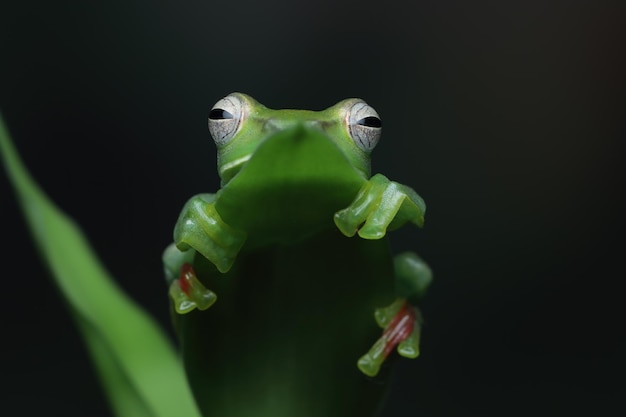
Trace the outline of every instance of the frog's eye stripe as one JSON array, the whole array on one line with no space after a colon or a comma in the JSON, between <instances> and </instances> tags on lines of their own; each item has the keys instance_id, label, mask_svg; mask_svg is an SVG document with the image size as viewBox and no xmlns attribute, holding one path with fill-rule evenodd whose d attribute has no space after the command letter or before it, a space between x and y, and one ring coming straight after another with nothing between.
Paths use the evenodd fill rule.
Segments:
<instances>
[{"instance_id":1,"label":"frog's eye stripe","mask_svg":"<svg viewBox=\"0 0 626 417\"><path fill-rule=\"evenodd\" d=\"M379 141L381 133L382 122L376 111L370 106L362 100L358 100L348 109L347 120L349 134L358 148L368 153L372 151Z\"/></svg>"}]
</instances>

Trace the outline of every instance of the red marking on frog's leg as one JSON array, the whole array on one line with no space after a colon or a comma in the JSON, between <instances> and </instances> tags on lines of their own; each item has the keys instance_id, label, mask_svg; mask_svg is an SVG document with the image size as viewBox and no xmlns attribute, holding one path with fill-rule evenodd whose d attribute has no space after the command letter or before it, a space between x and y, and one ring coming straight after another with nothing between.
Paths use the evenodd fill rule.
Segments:
<instances>
[{"instance_id":1,"label":"red marking on frog's leg","mask_svg":"<svg viewBox=\"0 0 626 417\"><path fill-rule=\"evenodd\" d=\"M396 315L385 329L380 339L384 344L383 355L385 359L397 345L409 337L414 328L414 324L416 319L416 310L405 301L403 305Z\"/></svg>"},{"instance_id":2,"label":"red marking on frog's leg","mask_svg":"<svg viewBox=\"0 0 626 417\"><path fill-rule=\"evenodd\" d=\"M202 310L206 310L216 301L217 297L212 291L204 287L198 278L194 269L190 263L184 263L180 269L179 278L173 281L170 287L169 294L172 299L174 308L178 314L185 314L195 309Z\"/></svg>"},{"instance_id":3,"label":"red marking on frog's leg","mask_svg":"<svg viewBox=\"0 0 626 417\"><path fill-rule=\"evenodd\" d=\"M373 345L368 352L357 361L358 368L367 376L377 376L381 366L393 349L397 347L400 354L407 357L416 357L418 354L417 344L419 340L419 314L416 308L412 306L405 300L399 299L385 309L378 309L376 314L378 314L377 322L383 327L383 323L388 323L384 328L382 335Z\"/></svg>"},{"instance_id":4,"label":"red marking on frog's leg","mask_svg":"<svg viewBox=\"0 0 626 417\"><path fill-rule=\"evenodd\" d=\"M180 270L179 281L179 285L182 291L189 296L190 294L190 282L192 278L196 276L194 268L188 263L186 263L181 266Z\"/></svg>"}]
</instances>

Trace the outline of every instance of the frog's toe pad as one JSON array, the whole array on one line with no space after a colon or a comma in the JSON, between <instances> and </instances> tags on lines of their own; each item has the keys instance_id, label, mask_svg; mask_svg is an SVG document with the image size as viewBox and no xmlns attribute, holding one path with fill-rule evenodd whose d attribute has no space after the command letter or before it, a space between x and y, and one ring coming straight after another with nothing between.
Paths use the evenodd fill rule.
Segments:
<instances>
[{"instance_id":1,"label":"frog's toe pad","mask_svg":"<svg viewBox=\"0 0 626 417\"><path fill-rule=\"evenodd\" d=\"M359 370L369 377L373 377L377 375L380 369L380 368L386 357L384 354L385 346L385 341L381 336L372 347L365 355L361 356L357 362L357 366Z\"/></svg>"},{"instance_id":2,"label":"frog's toe pad","mask_svg":"<svg viewBox=\"0 0 626 417\"><path fill-rule=\"evenodd\" d=\"M185 314L197 308L199 310L205 310L213 305L217 298L216 294L207 288L199 281L193 268L190 264L186 263L181 267L179 279L173 281L170 286L169 293L172 299L173 305L177 313L181 314Z\"/></svg>"},{"instance_id":3,"label":"frog's toe pad","mask_svg":"<svg viewBox=\"0 0 626 417\"><path fill-rule=\"evenodd\" d=\"M401 356L412 359L418 357L420 352L419 350L420 334L420 324L418 320L415 320L413 324L413 329L407 338L398 344L397 351Z\"/></svg>"}]
</instances>

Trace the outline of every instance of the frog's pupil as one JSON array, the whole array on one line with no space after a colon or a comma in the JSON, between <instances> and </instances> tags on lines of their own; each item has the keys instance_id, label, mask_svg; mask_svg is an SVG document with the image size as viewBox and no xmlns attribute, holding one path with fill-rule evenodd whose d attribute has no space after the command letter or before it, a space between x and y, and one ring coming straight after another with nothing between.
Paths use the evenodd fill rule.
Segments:
<instances>
[{"instance_id":1,"label":"frog's pupil","mask_svg":"<svg viewBox=\"0 0 626 417\"><path fill-rule=\"evenodd\" d=\"M223 109L217 108L211 110L209 115L209 119L217 120L226 119L233 119L234 117L232 114L227 111Z\"/></svg>"},{"instance_id":2,"label":"frog's pupil","mask_svg":"<svg viewBox=\"0 0 626 417\"><path fill-rule=\"evenodd\" d=\"M363 118L358 121L357 120L357 124L369 127L377 128L381 128L382 127L382 123L380 119L374 116L371 116Z\"/></svg>"}]
</instances>

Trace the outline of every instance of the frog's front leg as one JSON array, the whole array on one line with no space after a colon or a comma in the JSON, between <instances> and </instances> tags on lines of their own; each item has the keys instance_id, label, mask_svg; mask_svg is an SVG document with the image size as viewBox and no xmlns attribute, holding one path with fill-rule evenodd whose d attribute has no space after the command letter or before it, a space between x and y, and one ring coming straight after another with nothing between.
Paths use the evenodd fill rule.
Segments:
<instances>
[{"instance_id":1,"label":"frog's front leg","mask_svg":"<svg viewBox=\"0 0 626 417\"><path fill-rule=\"evenodd\" d=\"M419 345L422 319L421 314L416 305L421 298L432 281L432 272L426 263L414 253L407 252L397 255L394 259L394 269L396 281L396 292L398 297L390 306L376 309L374 316L377 323L383 330L382 336L377 340L369 351L358 360L357 365L362 372L369 376L376 376L382 364L389 354L397 347L397 352L402 356L409 358L416 358L419 354Z\"/></svg>"},{"instance_id":2,"label":"frog's front leg","mask_svg":"<svg viewBox=\"0 0 626 417\"><path fill-rule=\"evenodd\" d=\"M395 182L391 181L381 174L376 174L363 186L350 206L337 212L334 217L335 223L342 233L347 236L353 236L358 232L359 236L366 239L380 239L385 235L387 230L394 230L408 222L413 222L419 226L423 226L426 207L422 198L411 188Z\"/></svg>"},{"instance_id":3,"label":"frog's front leg","mask_svg":"<svg viewBox=\"0 0 626 417\"><path fill-rule=\"evenodd\" d=\"M197 277L192 264L197 251L214 264L220 272L227 272L231 267L246 238L245 234L231 227L224 222L215 208L214 202L217 196L213 194L201 194L193 197L185 204L174 229L174 243L167 248L163 255L164 272L169 285L169 292L175 310L180 314L184 314L196 308L204 310L210 307L217 299L216 294L204 287Z\"/></svg>"},{"instance_id":4,"label":"frog's front leg","mask_svg":"<svg viewBox=\"0 0 626 417\"><path fill-rule=\"evenodd\" d=\"M201 254L214 264L220 272L227 272L231 267L246 238L246 234L231 227L223 221L215 207L216 194L200 194L193 197L185 204L174 229L174 242L177 248L183 251L193 249Z\"/></svg>"}]
</instances>

